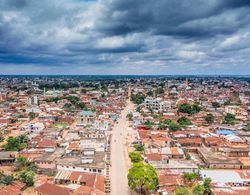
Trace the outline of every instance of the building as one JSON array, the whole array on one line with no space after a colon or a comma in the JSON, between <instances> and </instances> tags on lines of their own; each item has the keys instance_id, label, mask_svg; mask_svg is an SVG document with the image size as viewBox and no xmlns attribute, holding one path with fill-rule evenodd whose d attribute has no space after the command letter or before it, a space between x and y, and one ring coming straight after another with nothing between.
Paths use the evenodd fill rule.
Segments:
<instances>
[{"instance_id":1,"label":"building","mask_svg":"<svg viewBox=\"0 0 250 195\"><path fill-rule=\"evenodd\" d=\"M38 105L38 97L36 96L32 96L28 98L27 103L29 105Z\"/></svg>"},{"instance_id":2,"label":"building","mask_svg":"<svg viewBox=\"0 0 250 195\"><path fill-rule=\"evenodd\" d=\"M78 113L77 118L77 124L80 125L92 125L94 122L96 118L96 112L90 111L82 111Z\"/></svg>"}]
</instances>

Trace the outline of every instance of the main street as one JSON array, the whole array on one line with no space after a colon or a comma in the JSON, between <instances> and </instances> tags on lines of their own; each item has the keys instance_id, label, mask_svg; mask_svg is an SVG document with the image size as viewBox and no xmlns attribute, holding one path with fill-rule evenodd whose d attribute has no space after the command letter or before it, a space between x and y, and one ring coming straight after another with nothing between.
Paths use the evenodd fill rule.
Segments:
<instances>
[{"instance_id":1,"label":"main street","mask_svg":"<svg viewBox=\"0 0 250 195\"><path fill-rule=\"evenodd\" d=\"M127 114L132 111L133 111L133 105L129 100L128 103L124 110L122 112L117 124L114 126L112 139L111 146L111 192L112 195L127 195L131 194L128 186L127 175L129 167L129 162L126 143L127 130L129 125L129 123L126 118Z\"/></svg>"}]
</instances>

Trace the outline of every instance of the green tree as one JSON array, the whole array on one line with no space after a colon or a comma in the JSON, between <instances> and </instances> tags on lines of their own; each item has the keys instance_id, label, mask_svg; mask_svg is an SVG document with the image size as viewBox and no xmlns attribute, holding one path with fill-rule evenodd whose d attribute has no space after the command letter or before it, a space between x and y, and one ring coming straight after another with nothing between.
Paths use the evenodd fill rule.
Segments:
<instances>
[{"instance_id":1,"label":"green tree","mask_svg":"<svg viewBox=\"0 0 250 195\"><path fill-rule=\"evenodd\" d=\"M180 117L177 121L181 126L185 126L192 125L192 123L188 118L184 117Z\"/></svg>"},{"instance_id":2,"label":"green tree","mask_svg":"<svg viewBox=\"0 0 250 195\"><path fill-rule=\"evenodd\" d=\"M236 121L235 115L231 114L232 113L227 113L224 118L224 123L230 125L234 125Z\"/></svg>"},{"instance_id":3,"label":"green tree","mask_svg":"<svg viewBox=\"0 0 250 195\"><path fill-rule=\"evenodd\" d=\"M140 93L136 94L132 94L131 97L131 101L135 103L136 104L141 104L145 101L144 100L146 97L144 94Z\"/></svg>"},{"instance_id":4,"label":"green tree","mask_svg":"<svg viewBox=\"0 0 250 195\"><path fill-rule=\"evenodd\" d=\"M191 160L191 158L190 154L187 154L186 156L186 160Z\"/></svg>"},{"instance_id":5,"label":"green tree","mask_svg":"<svg viewBox=\"0 0 250 195\"><path fill-rule=\"evenodd\" d=\"M190 182L197 179L198 178L198 174L196 173L184 173L183 176L184 180L188 182Z\"/></svg>"},{"instance_id":6,"label":"green tree","mask_svg":"<svg viewBox=\"0 0 250 195\"><path fill-rule=\"evenodd\" d=\"M132 161L130 162L137 163L143 160L142 156L141 156L140 152L136 151L135 152L131 152L130 151L129 156L131 160Z\"/></svg>"},{"instance_id":7,"label":"green tree","mask_svg":"<svg viewBox=\"0 0 250 195\"><path fill-rule=\"evenodd\" d=\"M147 120L144 124L147 129L151 129L152 128L154 124L152 122L148 121Z\"/></svg>"},{"instance_id":8,"label":"green tree","mask_svg":"<svg viewBox=\"0 0 250 195\"><path fill-rule=\"evenodd\" d=\"M17 139L19 143L26 143L30 140L29 139L26 135L23 134L16 137L16 139Z\"/></svg>"},{"instance_id":9,"label":"green tree","mask_svg":"<svg viewBox=\"0 0 250 195\"><path fill-rule=\"evenodd\" d=\"M192 113L192 105L188 104L189 103L185 103L180 105L179 104L178 111L178 112L190 114Z\"/></svg>"},{"instance_id":10,"label":"green tree","mask_svg":"<svg viewBox=\"0 0 250 195\"><path fill-rule=\"evenodd\" d=\"M3 175L0 181L0 183L7 185L9 185L13 183L14 179L15 178L11 175Z\"/></svg>"},{"instance_id":11,"label":"green tree","mask_svg":"<svg viewBox=\"0 0 250 195\"><path fill-rule=\"evenodd\" d=\"M199 113L202 109L202 108L198 103L194 103L192 106L192 114L194 114Z\"/></svg>"},{"instance_id":12,"label":"green tree","mask_svg":"<svg viewBox=\"0 0 250 195\"><path fill-rule=\"evenodd\" d=\"M170 131L174 131L181 130L182 129L180 125L177 123L172 121L168 126L169 130Z\"/></svg>"},{"instance_id":13,"label":"green tree","mask_svg":"<svg viewBox=\"0 0 250 195\"><path fill-rule=\"evenodd\" d=\"M28 137L25 135L21 135L17 137L14 137L10 136L7 140L7 142L4 146L4 150L9 151L19 151L23 149L27 146L26 144L28 141Z\"/></svg>"},{"instance_id":14,"label":"green tree","mask_svg":"<svg viewBox=\"0 0 250 195\"><path fill-rule=\"evenodd\" d=\"M182 103L184 104L179 105L178 110L178 112L185 113L189 114L187 115L192 115L200 112L202 108L197 104L199 103L194 103L193 105L186 103Z\"/></svg>"},{"instance_id":15,"label":"green tree","mask_svg":"<svg viewBox=\"0 0 250 195\"><path fill-rule=\"evenodd\" d=\"M72 106L72 104L70 103L65 103L63 107L65 110L70 110Z\"/></svg>"},{"instance_id":16,"label":"green tree","mask_svg":"<svg viewBox=\"0 0 250 195\"><path fill-rule=\"evenodd\" d=\"M133 190L139 189L142 194L144 190L155 190L158 184L158 178L155 169L150 165L145 165L142 163L134 163L132 167L132 168L129 169L128 178L128 183L129 187Z\"/></svg>"},{"instance_id":17,"label":"green tree","mask_svg":"<svg viewBox=\"0 0 250 195\"><path fill-rule=\"evenodd\" d=\"M35 117L37 115L33 112L29 112L28 117L29 115L30 120L33 120Z\"/></svg>"},{"instance_id":18,"label":"green tree","mask_svg":"<svg viewBox=\"0 0 250 195\"><path fill-rule=\"evenodd\" d=\"M161 121L158 125L158 129L161 130L165 130L168 126L168 125L162 122Z\"/></svg>"},{"instance_id":19,"label":"green tree","mask_svg":"<svg viewBox=\"0 0 250 195\"><path fill-rule=\"evenodd\" d=\"M128 113L126 117L130 120L128 121L132 121L133 118L133 114L132 113Z\"/></svg>"},{"instance_id":20,"label":"green tree","mask_svg":"<svg viewBox=\"0 0 250 195\"><path fill-rule=\"evenodd\" d=\"M212 106L216 109L220 107L220 104L219 103L215 101L216 102L212 102Z\"/></svg>"},{"instance_id":21,"label":"green tree","mask_svg":"<svg viewBox=\"0 0 250 195\"><path fill-rule=\"evenodd\" d=\"M193 195L203 195L205 191L205 188L203 184L196 184L192 191Z\"/></svg>"},{"instance_id":22,"label":"green tree","mask_svg":"<svg viewBox=\"0 0 250 195\"><path fill-rule=\"evenodd\" d=\"M75 102L75 107L79 109L85 109L86 107L86 105L82 102L77 102L76 104Z\"/></svg>"},{"instance_id":23,"label":"green tree","mask_svg":"<svg viewBox=\"0 0 250 195\"><path fill-rule=\"evenodd\" d=\"M184 187L177 187L174 192L174 195L192 195L192 194L188 188Z\"/></svg>"},{"instance_id":24,"label":"green tree","mask_svg":"<svg viewBox=\"0 0 250 195\"><path fill-rule=\"evenodd\" d=\"M25 170L21 172L19 176L22 182L23 182L28 186L33 186L34 184L34 179L35 173L33 171L29 170Z\"/></svg>"},{"instance_id":25,"label":"green tree","mask_svg":"<svg viewBox=\"0 0 250 195\"><path fill-rule=\"evenodd\" d=\"M209 113L205 116L204 120L205 118L205 120L208 124L212 124L214 121L214 116L210 113Z\"/></svg>"},{"instance_id":26,"label":"green tree","mask_svg":"<svg viewBox=\"0 0 250 195\"><path fill-rule=\"evenodd\" d=\"M137 151L142 152L140 151L144 151L144 145L142 144L135 144L134 146L136 150Z\"/></svg>"},{"instance_id":27,"label":"green tree","mask_svg":"<svg viewBox=\"0 0 250 195\"><path fill-rule=\"evenodd\" d=\"M16 171L29 170L30 170L34 171L36 168L35 164L32 162L28 160L24 157L23 156L19 156L16 160L16 162L14 164Z\"/></svg>"},{"instance_id":28,"label":"green tree","mask_svg":"<svg viewBox=\"0 0 250 195\"><path fill-rule=\"evenodd\" d=\"M207 194L210 194L211 192L211 187L210 186L212 181L211 178L205 178L203 184L205 191L203 191Z\"/></svg>"}]
</instances>

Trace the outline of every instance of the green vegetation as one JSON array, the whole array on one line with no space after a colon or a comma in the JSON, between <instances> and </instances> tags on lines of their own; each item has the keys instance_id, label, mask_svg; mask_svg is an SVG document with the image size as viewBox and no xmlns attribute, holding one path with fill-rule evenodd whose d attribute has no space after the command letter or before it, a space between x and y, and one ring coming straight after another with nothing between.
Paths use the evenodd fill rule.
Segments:
<instances>
[{"instance_id":1,"label":"green vegetation","mask_svg":"<svg viewBox=\"0 0 250 195\"><path fill-rule=\"evenodd\" d=\"M155 95L160 94L164 93L164 89L162 87L158 87L155 92L157 94Z\"/></svg>"},{"instance_id":2,"label":"green vegetation","mask_svg":"<svg viewBox=\"0 0 250 195\"><path fill-rule=\"evenodd\" d=\"M216 109L220 107L220 104L219 103L215 101L216 102L212 102L212 106Z\"/></svg>"},{"instance_id":3,"label":"green vegetation","mask_svg":"<svg viewBox=\"0 0 250 195\"><path fill-rule=\"evenodd\" d=\"M45 87L48 90L57 89L62 90L66 90L72 88L80 87L79 83L75 81L66 81L64 82L45 83L41 83L39 84L39 88L43 90Z\"/></svg>"},{"instance_id":4,"label":"green vegetation","mask_svg":"<svg viewBox=\"0 0 250 195\"><path fill-rule=\"evenodd\" d=\"M128 121L132 121L133 119L133 114L132 113L128 113L126 117L130 120Z\"/></svg>"},{"instance_id":5,"label":"green vegetation","mask_svg":"<svg viewBox=\"0 0 250 195\"><path fill-rule=\"evenodd\" d=\"M140 104L144 102L144 100L146 97L144 94L140 93L136 94L132 94L131 97L131 101L135 103L136 104Z\"/></svg>"},{"instance_id":6,"label":"green vegetation","mask_svg":"<svg viewBox=\"0 0 250 195\"><path fill-rule=\"evenodd\" d=\"M128 183L129 187L133 190L140 190L141 193L145 192L147 190L155 190L158 184L158 178L155 169L150 165L145 165L142 163L134 163L132 167L132 168L129 169L128 178Z\"/></svg>"},{"instance_id":7,"label":"green vegetation","mask_svg":"<svg viewBox=\"0 0 250 195\"><path fill-rule=\"evenodd\" d=\"M189 182L196 180L199 176L197 173L184 173L183 175L184 181Z\"/></svg>"},{"instance_id":8,"label":"green vegetation","mask_svg":"<svg viewBox=\"0 0 250 195\"><path fill-rule=\"evenodd\" d=\"M236 121L235 115L228 113L227 113L224 118L224 124L233 125L237 122Z\"/></svg>"},{"instance_id":9,"label":"green vegetation","mask_svg":"<svg viewBox=\"0 0 250 195\"><path fill-rule=\"evenodd\" d=\"M210 194L211 192L210 186L211 180L210 178L205 178L203 182L198 182L198 177L199 175L195 173L184 173L183 176L184 180L186 184L184 187L177 187L174 193L176 195L199 195Z\"/></svg>"},{"instance_id":10,"label":"green vegetation","mask_svg":"<svg viewBox=\"0 0 250 195\"><path fill-rule=\"evenodd\" d=\"M140 151L144 151L144 145L142 144L135 144L134 146L136 150L137 151L142 152Z\"/></svg>"},{"instance_id":11,"label":"green vegetation","mask_svg":"<svg viewBox=\"0 0 250 195\"><path fill-rule=\"evenodd\" d=\"M231 101L230 100L226 100L228 101L224 102L224 106L227 106L231 104Z\"/></svg>"},{"instance_id":12,"label":"green vegetation","mask_svg":"<svg viewBox=\"0 0 250 195\"><path fill-rule=\"evenodd\" d=\"M204 185L198 183L198 184L195 185L192 191L193 195L203 195L205 191L205 189Z\"/></svg>"},{"instance_id":13,"label":"green vegetation","mask_svg":"<svg viewBox=\"0 0 250 195\"><path fill-rule=\"evenodd\" d=\"M146 121L144 124L147 129L151 129L153 126L155 124L149 121Z\"/></svg>"},{"instance_id":14,"label":"green vegetation","mask_svg":"<svg viewBox=\"0 0 250 195\"><path fill-rule=\"evenodd\" d=\"M188 188L186 187L177 187L174 192L174 195L192 195L192 194Z\"/></svg>"},{"instance_id":15,"label":"green vegetation","mask_svg":"<svg viewBox=\"0 0 250 195\"><path fill-rule=\"evenodd\" d=\"M175 131L183 129L182 128L179 124L173 121L171 121L168 126L170 132L171 131Z\"/></svg>"},{"instance_id":16,"label":"green vegetation","mask_svg":"<svg viewBox=\"0 0 250 195\"><path fill-rule=\"evenodd\" d=\"M12 137L12 136L7 139L7 143L4 146L4 150L9 151L19 151L23 149L27 146L28 138L28 137L24 135L21 135L17 137Z\"/></svg>"},{"instance_id":17,"label":"green vegetation","mask_svg":"<svg viewBox=\"0 0 250 195\"><path fill-rule=\"evenodd\" d=\"M46 99L46 102L53 102L57 103L60 99L59 97L53 97L49 99Z\"/></svg>"},{"instance_id":18,"label":"green vegetation","mask_svg":"<svg viewBox=\"0 0 250 195\"><path fill-rule=\"evenodd\" d=\"M211 190L210 185L212 180L210 179L212 178L205 178L203 182L204 189L205 189L204 193L206 194L210 194L211 192Z\"/></svg>"},{"instance_id":19,"label":"green vegetation","mask_svg":"<svg viewBox=\"0 0 250 195\"><path fill-rule=\"evenodd\" d=\"M4 175L2 174L0 179L0 183L5 185L9 185L13 183L14 179L15 178L11 175Z\"/></svg>"},{"instance_id":20,"label":"green vegetation","mask_svg":"<svg viewBox=\"0 0 250 195\"><path fill-rule=\"evenodd\" d=\"M29 170L23 170L25 171L21 171L19 177L22 182L23 182L28 186L33 186L34 184L34 179L35 173L33 171Z\"/></svg>"},{"instance_id":21,"label":"green vegetation","mask_svg":"<svg viewBox=\"0 0 250 195\"><path fill-rule=\"evenodd\" d=\"M36 167L34 163L28 160L24 157L21 156L17 158L15 163L14 166L16 171L20 171L27 170L29 171L32 170L32 171L36 170Z\"/></svg>"},{"instance_id":22,"label":"green vegetation","mask_svg":"<svg viewBox=\"0 0 250 195\"><path fill-rule=\"evenodd\" d=\"M192 123L188 118L184 117L180 117L177 121L180 125L186 127L184 126L192 125Z\"/></svg>"},{"instance_id":23,"label":"green vegetation","mask_svg":"<svg viewBox=\"0 0 250 195\"><path fill-rule=\"evenodd\" d=\"M200 112L202 108L198 105L198 103L191 104L185 103L180 105L179 104L178 111L178 112L183 113L187 113L188 115L192 115Z\"/></svg>"},{"instance_id":24,"label":"green vegetation","mask_svg":"<svg viewBox=\"0 0 250 195\"><path fill-rule=\"evenodd\" d=\"M205 118L205 120L208 124L212 124L214 121L214 116L210 113L209 113L205 116L204 120Z\"/></svg>"},{"instance_id":25,"label":"green vegetation","mask_svg":"<svg viewBox=\"0 0 250 195\"><path fill-rule=\"evenodd\" d=\"M186 156L186 160L191 160L191 158L190 154L187 154Z\"/></svg>"},{"instance_id":26,"label":"green vegetation","mask_svg":"<svg viewBox=\"0 0 250 195\"><path fill-rule=\"evenodd\" d=\"M163 130L167 128L169 126L163 122L160 122L158 125L158 129L161 130Z\"/></svg>"},{"instance_id":27,"label":"green vegetation","mask_svg":"<svg viewBox=\"0 0 250 195\"><path fill-rule=\"evenodd\" d=\"M136 163L141 162L143 159L140 152L136 151L135 152L131 152L130 151L129 156L131 160L131 162Z\"/></svg>"},{"instance_id":28,"label":"green vegetation","mask_svg":"<svg viewBox=\"0 0 250 195\"><path fill-rule=\"evenodd\" d=\"M48 102L53 102L57 103L60 99L61 100L65 99L69 101L71 103L67 103L64 105L64 109L68 110L81 109L86 109L86 105L82 102L80 100L77 96L68 96L64 97L53 97L49 99L45 100Z\"/></svg>"},{"instance_id":29,"label":"green vegetation","mask_svg":"<svg viewBox=\"0 0 250 195\"><path fill-rule=\"evenodd\" d=\"M33 112L29 112L28 117L29 115L30 120L33 120L36 116L37 115Z\"/></svg>"}]
</instances>

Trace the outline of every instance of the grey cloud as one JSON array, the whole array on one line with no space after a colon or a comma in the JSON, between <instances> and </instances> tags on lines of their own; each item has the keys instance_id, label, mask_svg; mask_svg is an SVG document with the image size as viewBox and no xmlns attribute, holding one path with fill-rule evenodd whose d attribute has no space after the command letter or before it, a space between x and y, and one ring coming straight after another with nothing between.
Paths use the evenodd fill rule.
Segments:
<instances>
[{"instance_id":1,"label":"grey cloud","mask_svg":"<svg viewBox=\"0 0 250 195\"><path fill-rule=\"evenodd\" d=\"M100 71L104 73L124 71L127 73L152 74L184 73L194 71L194 73L215 72L216 66L220 72L235 73L235 64L238 65L237 71L248 72L250 68L248 63L250 59L248 54L249 50L249 42L250 22L250 0L185 0L181 1L173 0L105 0L92 1L76 0L1 0L0 5L0 63L2 70L7 70L6 64L29 67L33 67L35 71L46 71L48 67L53 67L54 72L58 66L58 71L68 70L73 66L72 71L86 68L90 71ZM246 67L246 71L241 71Z\"/></svg>"}]
</instances>

